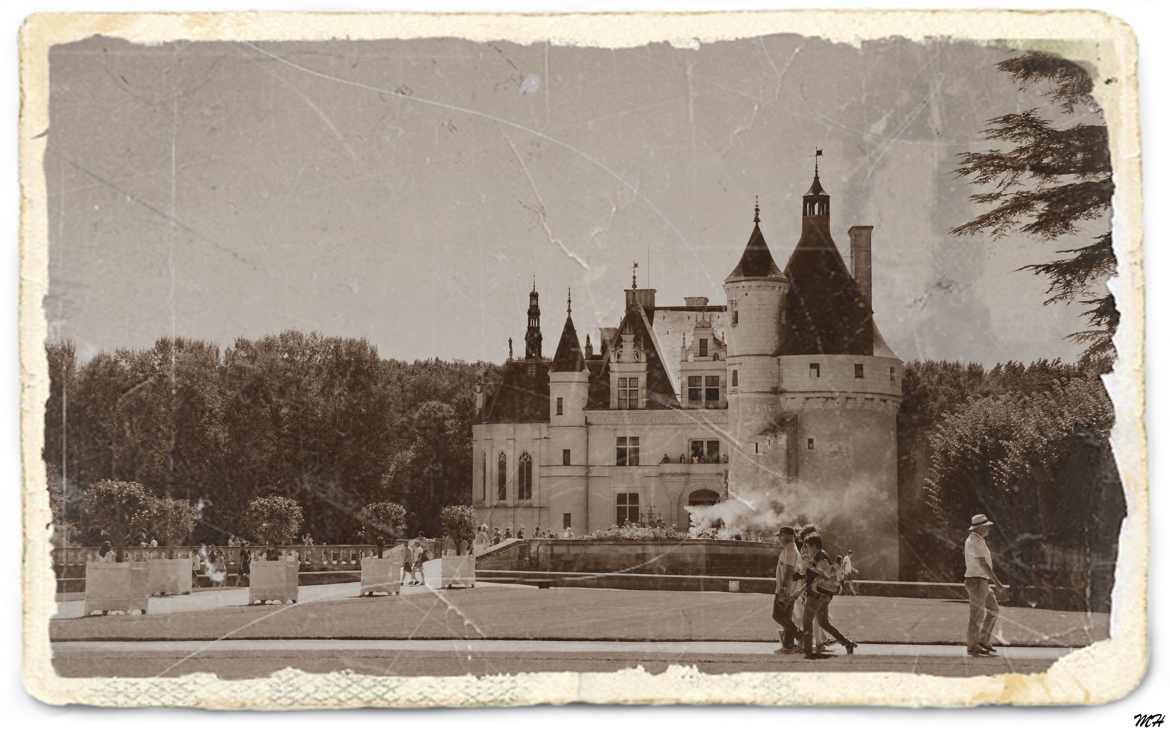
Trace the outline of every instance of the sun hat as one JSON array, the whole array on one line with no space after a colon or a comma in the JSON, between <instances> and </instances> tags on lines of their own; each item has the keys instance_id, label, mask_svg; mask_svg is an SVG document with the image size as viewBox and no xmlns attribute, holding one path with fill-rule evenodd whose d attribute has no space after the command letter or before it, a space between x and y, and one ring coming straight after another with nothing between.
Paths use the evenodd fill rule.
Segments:
<instances>
[{"instance_id":1,"label":"sun hat","mask_svg":"<svg viewBox=\"0 0 1170 735\"><path fill-rule=\"evenodd\" d=\"M995 525L985 514L976 514L971 519L971 524L968 531L981 527Z\"/></svg>"}]
</instances>

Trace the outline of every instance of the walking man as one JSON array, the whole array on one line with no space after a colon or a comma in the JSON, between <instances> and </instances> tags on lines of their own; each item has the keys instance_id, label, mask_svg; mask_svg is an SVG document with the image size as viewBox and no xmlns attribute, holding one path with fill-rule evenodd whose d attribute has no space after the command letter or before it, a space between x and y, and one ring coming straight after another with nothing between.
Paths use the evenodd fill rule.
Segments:
<instances>
[{"instance_id":1,"label":"walking man","mask_svg":"<svg viewBox=\"0 0 1170 735\"><path fill-rule=\"evenodd\" d=\"M972 517L964 549L966 567L965 584L969 599L969 619L967 635L967 655L980 657L997 655L990 643L991 636L998 618L999 609L994 587L1002 592L1004 587L993 570L991 554L985 539L994 524L983 514L977 514Z\"/></svg>"},{"instance_id":2,"label":"walking man","mask_svg":"<svg viewBox=\"0 0 1170 735\"><path fill-rule=\"evenodd\" d=\"M844 581L843 590L854 597L857 593L852 580L858 574L851 560L853 549L848 549L841 562L841 569Z\"/></svg>"},{"instance_id":3,"label":"walking man","mask_svg":"<svg viewBox=\"0 0 1170 735\"><path fill-rule=\"evenodd\" d=\"M802 635L793 620L793 609L796 599L801 593L801 575L798 569L800 558L795 543L795 531L790 527L781 527L778 535L781 548L776 569L776 583L773 610L773 619L781 626L780 637L781 648L776 653L798 653L797 641Z\"/></svg>"}]
</instances>

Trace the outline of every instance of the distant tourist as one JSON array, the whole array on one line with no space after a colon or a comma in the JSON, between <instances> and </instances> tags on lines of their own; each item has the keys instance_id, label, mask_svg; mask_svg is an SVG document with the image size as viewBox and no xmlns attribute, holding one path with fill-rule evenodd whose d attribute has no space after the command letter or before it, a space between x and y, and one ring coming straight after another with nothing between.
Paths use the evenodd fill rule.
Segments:
<instances>
[{"instance_id":1,"label":"distant tourist","mask_svg":"<svg viewBox=\"0 0 1170 735\"><path fill-rule=\"evenodd\" d=\"M519 539L524 539L525 535L525 531L524 527L519 527L518 529L516 538Z\"/></svg>"},{"instance_id":2,"label":"distant tourist","mask_svg":"<svg viewBox=\"0 0 1170 735\"><path fill-rule=\"evenodd\" d=\"M574 531L571 525L564 528L562 535L563 538L570 539L574 537Z\"/></svg>"},{"instance_id":3,"label":"distant tourist","mask_svg":"<svg viewBox=\"0 0 1170 735\"><path fill-rule=\"evenodd\" d=\"M990 550L985 539L994 523L983 514L976 514L972 518L964 548L964 555L966 567L964 580L969 600L969 617L967 635L967 655L978 657L998 655L991 643L991 636L998 618L999 610L997 598L992 586L1002 592L1005 588L994 572Z\"/></svg>"},{"instance_id":4,"label":"distant tourist","mask_svg":"<svg viewBox=\"0 0 1170 735\"><path fill-rule=\"evenodd\" d=\"M513 535L512 530L510 527L506 527L504 535L504 539L507 540L513 538Z\"/></svg>"},{"instance_id":5,"label":"distant tourist","mask_svg":"<svg viewBox=\"0 0 1170 735\"><path fill-rule=\"evenodd\" d=\"M503 539L500 531L498 527L494 527L492 535L492 545L500 544Z\"/></svg>"},{"instance_id":6,"label":"distant tourist","mask_svg":"<svg viewBox=\"0 0 1170 735\"><path fill-rule=\"evenodd\" d=\"M111 542L107 539L102 541L98 551L98 561L111 562L115 561L115 554Z\"/></svg>"},{"instance_id":7,"label":"distant tourist","mask_svg":"<svg viewBox=\"0 0 1170 735\"><path fill-rule=\"evenodd\" d=\"M265 559L268 561L281 561L281 552L274 543L269 543L266 548L265 555Z\"/></svg>"},{"instance_id":8,"label":"distant tourist","mask_svg":"<svg viewBox=\"0 0 1170 735\"><path fill-rule=\"evenodd\" d=\"M246 586L250 579L250 563L251 559L250 552L240 543L239 565L239 569L237 586Z\"/></svg>"},{"instance_id":9,"label":"distant tourist","mask_svg":"<svg viewBox=\"0 0 1170 735\"><path fill-rule=\"evenodd\" d=\"M377 560L383 558L385 546L384 538L379 535L376 540L376 547L375 551Z\"/></svg>"},{"instance_id":10,"label":"distant tourist","mask_svg":"<svg viewBox=\"0 0 1170 735\"><path fill-rule=\"evenodd\" d=\"M403 583L409 585L413 585L417 584L417 578L414 571L416 552L413 540L405 543L403 560L402 577ZM408 576L410 577L410 582L405 582Z\"/></svg>"},{"instance_id":11,"label":"distant tourist","mask_svg":"<svg viewBox=\"0 0 1170 735\"><path fill-rule=\"evenodd\" d=\"M852 562L853 549L849 549L843 557L841 561L841 566L844 583L843 590L851 595L856 595L856 589L853 580L858 573Z\"/></svg>"},{"instance_id":12,"label":"distant tourist","mask_svg":"<svg viewBox=\"0 0 1170 735\"><path fill-rule=\"evenodd\" d=\"M425 569L424 564L431 558L426 544L420 535L418 542L418 553L417 553L414 566L418 574L419 580L416 584L426 586Z\"/></svg>"},{"instance_id":13,"label":"distant tourist","mask_svg":"<svg viewBox=\"0 0 1170 735\"><path fill-rule=\"evenodd\" d=\"M776 571L776 583L772 617L781 627L779 653L794 653L798 651L797 642L801 632L792 619L794 603L801 593L801 575L798 568L800 561L799 552L795 544L795 531L790 527L782 527L779 532L780 551Z\"/></svg>"},{"instance_id":14,"label":"distant tourist","mask_svg":"<svg viewBox=\"0 0 1170 735\"><path fill-rule=\"evenodd\" d=\"M837 576L838 572L827 553L823 549L823 543L819 534L811 533L804 539L804 546L811 549L812 563L806 570L806 597L802 620L804 632L803 643L805 658L812 659L820 657L814 650L811 629L815 621L826 633L830 634L843 646L848 654L852 654L857 644L845 637L831 622L829 616L829 606L833 597L840 589L840 583Z\"/></svg>"}]
</instances>

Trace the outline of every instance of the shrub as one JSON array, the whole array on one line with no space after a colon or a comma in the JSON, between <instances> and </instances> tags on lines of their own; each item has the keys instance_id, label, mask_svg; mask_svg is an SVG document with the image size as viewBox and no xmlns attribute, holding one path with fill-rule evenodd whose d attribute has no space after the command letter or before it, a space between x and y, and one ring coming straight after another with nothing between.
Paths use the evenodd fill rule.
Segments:
<instances>
[{"instance_id":1,"label":"shrub","mask_svg":"<svg viewBox=\"0 0 1170 735\"><path fill-rule=\"evenodd\" d=\"M474 510L471 506L461 505L445 506L441 511L440 518L444 533L451 537L455 541L457 554L461 554L465 543L469 546L474 539L476 522Z\"/></svg>"},{"instance_id":2,"label":"shrub","mask_svg":"<svg viewBox=\"0 0 1170 735\"><path fill-rule=\"evenodd\" d=\"M244 515L244 526L252 538L264 545L274 544L279 545L292 543L304 521L303 512L299 504L293 499L282 496L272 495L254 499L249 505Z\"/></svg>"},{"instance_id":3,"label":"shrub","mask_svg":"<svg viewBox=\"0 0 1170 735\"><path fill-rule=\"evenodd\" d=\"M133 537L144 530L138 523L152 498L148 491L139 483L113 480L100 480L90 485L83 494L81 502L81 515L83 524L95 534L104 534L115 547L123 547L129 544Z\"/></svg>"},{"instance_id":4,"label":"shrub","mask_svg":"<svg viewBox=\"0 0 1170 735\"><path fill-rule=\"evenodd\" d=\"M162 498L149 498L147 504L135 517L134 525L155 538L162 545L170 547L189 543L196 523L196 513L189 502L185 500Z\"/></svg>"},{"instance_id":5,"label":"shrub","mask_svg":"<svg viewBox=\"0 0 1170 735\"><path fill-rule=\"evenodd\" d=\"M406 510L402 505L391 502L377 502L369 504L362 508L358 515L358 519L361 524L361 535L368 542L374 542L380 537L392 539L401 537L406 515Z\"/></svg>"}]
</instances>

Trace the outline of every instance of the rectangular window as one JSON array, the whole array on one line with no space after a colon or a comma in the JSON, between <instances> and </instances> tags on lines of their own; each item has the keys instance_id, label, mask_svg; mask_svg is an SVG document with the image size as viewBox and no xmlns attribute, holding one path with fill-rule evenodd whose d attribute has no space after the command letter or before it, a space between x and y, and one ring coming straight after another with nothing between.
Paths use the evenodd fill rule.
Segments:
<instances>
[{"instance_id":1,"label":"rectangular window","mask_svg":"<svg viewBox=\"0 0 1170 735\"><path fill-rule=\"evenodd\" d=\"M892 385L896 382L896 371L894 367L889 367L889 380Z\"/></svg>"},{"instance_id":2,"label":"rectangular window","mask_svg":"<svg viewBox=\"0 0 1170 735\"><path fill-rule=\"evenodd\" d=\"M557 397L556 402L556 415L560 416L563 415L563 409L564 401L563 397Z\"/></svg>"},{"instance_id":3,"label":"rectangular window","mask_svg":"<svg viewBox=\"0 0 1170 735\"><path fill-rule=\"evenodd\" d=\"M815 440L812 438L808 438L807 441L807 449L810 450L814 450L815 448Z\"/></svg>"},{"instance_id":4,"label":"rectangular window","mask_svg":"<svg viewBox=\"0 0 1170 735\"><path fill-rule=\"evenodd\" d=\"M703 380L702 376L688 376L688 390L687 397L688 403L698 404L702 402L702 390Z\"/></svg>"},{"instance_id":5,"label":"rectangular window","mask_svg":"<svg viewBox=\"0 0 1170 735\"><path fill-rule=\"evenodd\" d=\"M634 524L638 524L640 519L639 504L639 493L618 493L616 504L616 522L619 526L627 523Z\"/></svg>"},{"instance_id":6,"label":"rectangular window","mask_svg":"<svg viewBox=\"0 0 1170 735\"><path fill-rule=\"evenodd\" d=\"M709 407L716 407L720 400L720 379L718 375L709 375L705 377L705 400Z\"/></svg>"},{"instance_id":7,"label":"rectangular window","mask_svg":"<svg viewBox=\"0 0 1170 735\"><path fill-rule=\"evenodd\" d=\"M732 310L732 316L731 323L733 327L738 325L738 310Z\"/></svg>"},{"instance_id":8,"label":"rectangular window","mask_svg":"<svg viewBox=\"0 0 1170 735\"><path fill-rule=\"evenodd\" d=\"M717 440L693 440L690 442L692 462L699 463L720 463L720 442Z\"/></svg>"},{"instance_id":9,"label":"rectangular window","mask_svg":"<svg viewBox=\"0 0 1170 735\"><path fill-rule=\"evenodd\" d=\"M820 363L809 363L809 377L817 380L820 376Z\"/></svg>"},{"instance_id":10,"label":"rectangular window","mask_svg":"<svg viewBox=\"0 0 1170 735\"><path fill-rule=\"evenodd\" d=\"M571 513L564 513L562 517L562 529L570 529L572 526L572 518Z\"/></svg>"},{"instance_id":11,"label":"rectangular window","mask_svg":"<svg viewBox=\"0 0 1170 735\"><path fill-rule=\"evenodd\" d=\"M856 363L854 367L854 373L856 379L864 379L864 365L860 363Z\"/></svg>"},{"instance_id":12,"label":"rectangular window","mask_svg":"<svg viewBox=\"0 0 1170 735\"><path fill-rule=\"evenodd\" d=\"M566 466L571 465L571 449L562 449L562 464Z\"/></svg>"},{"instance_id":13,"label":"rectangular window","mask_svg":"<svg viewBox=\"0 0 1170 735\"><path fill-rule=\"evenodd\" d=\"M708 354L708 338L700 338L699 343L699 357L706 357Z\"/></svg>"},{"instance_id":14,"label":"rectangular window","mask_svg":"<svg viewBox=\"0 0 1170 735\"><path fill-rule=\"evenodd\" d=\"M618 409L633 409L638 408L638 395L639 379L636 377L618 378Z\"/></svg>"},{"instance_id":15,"label":"rectangular window","mask_svg":"<svg viewBox=\"0 0 1170 735\"><path fill-rule=\"evenodd\" d=\"M639 466L640 455L639 437L630 436L632 437L617 436L616 457L616 464L619 466Z\"/></svg>"},{"instance_id":16,"label":"rectangular window","mask_svg":"<svg viewBox=\"0 0 1170 735\"><path fill-rule=\"evenodd\" d=\"M738 387L738 371L733 369L732 374L732 381L731 383L732 387Z\"/></svg>"}]
</instances>

